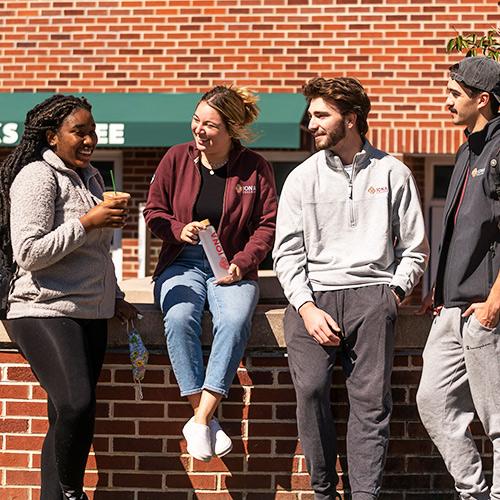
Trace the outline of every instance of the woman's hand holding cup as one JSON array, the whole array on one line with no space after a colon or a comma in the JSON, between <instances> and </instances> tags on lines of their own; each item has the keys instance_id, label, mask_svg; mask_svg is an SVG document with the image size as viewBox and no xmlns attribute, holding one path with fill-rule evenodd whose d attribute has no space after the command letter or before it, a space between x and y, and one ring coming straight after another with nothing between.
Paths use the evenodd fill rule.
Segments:
<instances>
[{"instance_id":1,"label":"woman's hand holding cup","mask_svg":"<svg viewBox=\"0 0 500 500\"><path fill-rule=\"evenodd\" d=\"M89 210L85 215L79 219L87 232L99 228L122 228L126 223L129 211L127 207L130 197L130 193L117 192L112 191L103 193L103 202Z\"/></svg>"}]
</instances>

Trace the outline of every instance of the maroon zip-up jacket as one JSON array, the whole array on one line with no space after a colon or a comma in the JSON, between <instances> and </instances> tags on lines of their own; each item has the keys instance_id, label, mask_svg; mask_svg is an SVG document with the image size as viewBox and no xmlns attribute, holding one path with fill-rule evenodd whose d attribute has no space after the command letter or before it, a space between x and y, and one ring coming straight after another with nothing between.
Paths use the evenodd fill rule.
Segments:
<instances>
[{"instance_id":1,"label":"maroon zip-up jacket","mask_svg":"<svg viewBox=\"0 0 500 500\"><path fill-rule=\"evenodd\" d=\"M240 268L243 279L257 279L257 267L272 247L274 238L277 204L275 183L272 168L264 158L235 141L229 159L221 220L217 232L229 262L236 264ZM144 213L145 219L153 234L163 241L159 259L153 277L156 277L177 258L186 243L182 242L180 237L183 227L193 220L193 210L201 185L201 176L196 163L199 153L193 141L171 147L161 161L152 180Z\"/></svg>"}]
</instances>

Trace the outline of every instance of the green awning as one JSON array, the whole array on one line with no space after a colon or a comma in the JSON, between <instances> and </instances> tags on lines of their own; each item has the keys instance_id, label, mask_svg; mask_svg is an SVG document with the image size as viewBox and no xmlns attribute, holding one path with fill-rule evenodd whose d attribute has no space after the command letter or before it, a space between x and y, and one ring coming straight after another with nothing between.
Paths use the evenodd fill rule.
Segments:
<instances>
[{"instance_id":1,"label":"green awning","mask_svg":"<svg viewBox=\"0 0 500 500\"><path fill-rule=\"evenodd\" d=\"M99 146L108 147L166 147L192 139L190 128L191 116L201 95L193 93L160 94L132 93L87 93L83 94L93 105L93 114L98 126ZM252 129L258 138L250 145L254 148L271 149L300 149L300 124L306 108L305 98L300 94L259 94L260 117ZM52 94L48 93L0 93L0 146L11 147L18 143L23 131L23 124L27 111Z\"/></svg>"}]
</instances>

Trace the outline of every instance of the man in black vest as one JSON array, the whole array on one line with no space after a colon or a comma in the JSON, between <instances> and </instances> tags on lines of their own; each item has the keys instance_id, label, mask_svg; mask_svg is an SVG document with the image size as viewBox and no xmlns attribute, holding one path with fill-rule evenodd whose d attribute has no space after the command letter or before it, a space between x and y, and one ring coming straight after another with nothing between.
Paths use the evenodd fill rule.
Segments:
<instances>
[{"instance_id":1,"label":"man in black vest","mask_svg":"<svg viewBox=\"0 0 500 500\"><path fill-rule=\"evenodd\" d=\"M442 455L461 499L500 499L500 329L499 322L500 300L500 232L499 228L500 216L500 116L498 112L500 97L500 63L484 57L469 57L450 67L446 106L452 115L453 123L466 127L467 140L459 149L445 205L443 231L434 295L434 312L436 316L423 354L424 360L423 374L417 396L417 403L421 418L432 439ZM493 444L494 456L493 486L489 488L485 480L480 455L469 430L475 412ZM424 302L422 311L431 305Z\"/></svg>"}]
</instances>

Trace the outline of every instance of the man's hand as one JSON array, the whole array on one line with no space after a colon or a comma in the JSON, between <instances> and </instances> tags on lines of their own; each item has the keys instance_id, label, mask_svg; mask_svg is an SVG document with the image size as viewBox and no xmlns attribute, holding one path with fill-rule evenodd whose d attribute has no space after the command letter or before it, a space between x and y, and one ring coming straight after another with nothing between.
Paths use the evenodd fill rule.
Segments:
<instances>
[{"instance_id":1,"label":"man's hand","mask_svg":"<svg viewBox=\"0 0 500 500\"><path fill-rule=\"evenodd\" d=\"M402 302L400 298L397 293L393 290L391 288L391 291L393 295L395 298L397 307L399 308L400 307Z\"/></svg>"},{"instance_id":2,"label":"man's hand","mask_svg":"<svg viewBox=\"0 0 500 500\"><path fill-rule=\"evenodd\" d=\"M467 317L474 314L480 323L487 328L494 328L498 325L500 318L500 304L493 304L487 301L480 303L475 303L471 304L468 308L462 315L463 317Z\"/></svg>"},{"instance_id":3,"label":"man's hand","mask_svg":"<svg viewBox=\"0 0 500 500\"><path fill-rule=\"evenodd\" d=\"M326 346L338 346L340 343L340 335L341 331L338 325L330 315L318 307L312 302L307 302L301 306L298 311L304 322L305 327L308 333L320 344Z\"/></svg>"},{"instance_id":4,"label":"man's hand","mask_svg":"<svg viewBox=\"0 0 500 500\"><path fill-rule=\"evenodd\" d=\"M419 309L416 313L416 315L423 315L429 313L435 316L439 314L441 307L435 308L433 307L434 297L434 286L423 299L421 305Z\"/></svg>"},{"instance_id":5,"label":"man's hand","mask_svg":"<svg viewBox=\"0 0 500 500\"><path fill-rule=\"evenodd\" d=\"M498 325L500 318L500 272L499 270L496 279L485 302L475 303L471 304L467 310L462 315L463 317L467 317L474 313L479 322L486 328L494 328Z\"/></svg>"}]
</instances>

